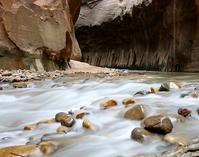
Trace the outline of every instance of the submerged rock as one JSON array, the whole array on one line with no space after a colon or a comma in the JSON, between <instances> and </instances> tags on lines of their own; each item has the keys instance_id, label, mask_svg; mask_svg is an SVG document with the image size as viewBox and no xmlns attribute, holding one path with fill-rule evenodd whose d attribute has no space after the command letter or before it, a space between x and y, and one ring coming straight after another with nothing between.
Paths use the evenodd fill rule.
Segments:
<instances>
[{"instance_id":1,"label":"submerged rock","mask_svg":"<svg viewBox=\"0 0 199 157\"><path fill-rule=\"evenodd\" d=\"M135 103L135 100L131 98L126 98L122 101L123 105L128 106Z\"/></svg>"},{"instance_id":2,"label":"submerged rock","mask_svg":"<svg viewBox=\"0 0 199 157\"><path fill-rule=\"evenodd\" d=\"M143 120L144 119L146 114L146 110L144 106L145 105L137 105L135 106L130 109L124 114L124 118L132 120Z\"/></svg>"},{"instance_id":3,"label":"submerged rock","mask_svg":"<svg viewBox=\"0 0 199 157\"><path fill-rule=\"evenodd\" d=\"M41 142L39 145L40 150L44 153L42 154L49 155L55 152L58 148L58 144L56 142L52 141L48 141L46 142Z\"/></svg>"},{"instance_id":4,"label":"submerged rock","mask_svg":"<svg viewBox=\"0 0 199 157\"><path fill-rule=\"evenodd\" d=\"M174 144L180 146L185 146L189 144L189 140L188 139L184 137L179 135L180 134L174 133L170 133L166 135L165 135L163 139L165 140L163 141L169 142L167 143Z\"/></svg>"},{"instance_id":5,"label":"submerged rock","mask_svg":"<svg viewBox=\"0 0 199 157\"><path fill-rule=\"evenodd\" d=\"M137 128L133 129L133 131L131 133L131 138L136 141L140 143L143 143L147 141L147 138L151 137L153 134L146 130L141 128Z\"/></svg>"},{"instance_id":6,"label":"submerged rock","mask_svg":"<svg viewBox=\"0 0 199 157\"><path fill-rule=\"evenodd\" d=\"M155 133L162 134L166 134L171 132L173 128L173 125L170 119L166 116L160 115L155 115L157 116L152 116L145 119L143 123L144 124L144 128L149 131Z\"/></svg>"},{"instance_id":7,"label":"submerged rock","mask_svg":"<svg viewBox=\"0 0 199 157\"><path fill-rule=\"evenodd\" d=\"M192 111L189 109L185 108L181 108L179 109L178 110L178 114L184 117L187 117L191 115Z\"/></svg>"},{"instance_id":8,"label":"submerged rock","mask_svg":"<svg viewBox=\"0 0 199 157\"><path fill-rule=\"evenodd\" d=\"M65 126L62 126L58 127L56 131L59 133L63 132L66 133L70 131L71 130L67 127Z\"/></svg>"},{"instance_id":9,"label":"submerged rock","mask_svg":"<svg viewBox=\"0 0 199 157\"><path fill-rule=\"evenodd\" d=\"M100 106L102 109L106 109L112 107L117 106L117 104L118 104L116 100L112 99L108 100L100 104Z\"/></svg>"}]
</instances>

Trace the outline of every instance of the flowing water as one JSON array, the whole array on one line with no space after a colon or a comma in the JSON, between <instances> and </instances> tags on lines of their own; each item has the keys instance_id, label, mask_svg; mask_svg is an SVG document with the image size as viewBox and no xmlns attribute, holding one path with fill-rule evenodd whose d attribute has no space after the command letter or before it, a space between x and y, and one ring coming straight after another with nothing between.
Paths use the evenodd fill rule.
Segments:
<instances>
[{"instance_id":1,"label":"flowing water","mask_svg":"<svg viewBox=\"0 0 199 157\"><path fill-rule=\"evenodd\" d=\"M57 157L103 157L126 156L132 156L138 154L161 152L173 147L169 144L162 141L161 138L155 138L150 143L140 144L134 141L130 137L131 131L136 127L140 127L142 121L131 121L123 118L123 114L126 109L122 103L123 98L131 97L137 92L141 90L149 90L151 86L159 88L161 83L167 81L176 81L182 85L182 89L173 89L167 93L163 92L158 94L151 94L144 96L139 96L135 97L136 104L144 104L147 109L147 116L158 114L168 114L174 125L174 132L187 138L192 139L198 137L199 125L199 116L196 111L199 106L199 98L186 97L181 99L180 95L192 91L195 87L199 86L199 74L171 73L163 73L159 74L153 73L143 75L129 74L126 76L113 78L108 76L104 77L75 76L62 78L55 80L49 80L31 83L26 89L7 89L0 92L0 148L16 145L23 145L27 143L36 143L42 140L58 141L63 146L50 156ZM66 134L62 133L56 134L56 129L61 125L58 123L46 124L42 124L36 129L32 131L24 131L23 128L25 125L54 117L56 113L66 111L71 111L75 112L80 110L84 106L83 110L91 113L85 117L91 121L95 129L90 131L82 128L82 120L77 120L75 125L70 132ZM187 119L183 124L176 121L175 115L180 107L189 108L193 110L192 116ZM99 106L101 100L112 98L118 101L118 106L105 110L101 110ZM34 140L30 141L31 136L37 137Z\"/></svg>"}]
</instances>

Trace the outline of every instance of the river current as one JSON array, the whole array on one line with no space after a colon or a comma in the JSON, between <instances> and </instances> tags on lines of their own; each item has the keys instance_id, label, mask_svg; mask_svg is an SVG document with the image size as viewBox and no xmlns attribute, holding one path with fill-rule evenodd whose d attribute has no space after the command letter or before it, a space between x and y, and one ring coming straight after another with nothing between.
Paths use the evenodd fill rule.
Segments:
<instances>
[{"instance_id":1,"label":"river current","mask_svg":"<svg viewBox=\"0 0 199 157\"><path fill-rule=\"evenodd\" d=\"M155 138L149 143L141 144L135 141L130 138L131 132L135 127L141 127L141 121L133 121L122 118L125 110L126 110L121 101L125 98L131 97L137 92L143 90L150 90L150 87L160 88L161 83L168 81L175 81L182 85L181 89L172 88L170 92L164 92L156 94L151 94L144 96L138 96L134 97L136 104L144 104L147 110L147 116L159 114L168 114L174 125L173 132L190 140L194 138L198 137L199 127L199 116L196 111L199 106L199 98L195 98L189 97L181 98L181 95L192 91L194 88L199 87L199 74L183 73L149 73L142 75L129 73L125 76L119 77L111 77L107 76L99 77L93 77L77 75L77 76L70 76L53 80L47 80L30 83L26 89L16 89L8 88L0 92L0 148L18 145L23 145L27 143L36 143L41 140L46 140L57 141L62 144L62 147L50 156L55 157L104 157L131 156L139 154L146 154L166 151L174 147L174 146L161 140L161 138ZM47 124L42 124L36 129L32 131L24 131L23 128L26 125L54 117L56 113L61 112L73 111L74 112L79 111L82 106L90 114L85 117L90 120L95 128L95 130L87 130L82 127L82 120L77 120L75 125L69 133L65 134L56 133L56 129L61 125L59 123ZM180 107L188 108L193 111L191 117L183 123L178 123L175 117L175 115ZM110 98L117 100L118 106L105 110L101 110L99 104L105 99ZM33 141L29 141L32 136L36 137ZM5 88L8 85L4 84Z\"/></svg>"}]
</instances>

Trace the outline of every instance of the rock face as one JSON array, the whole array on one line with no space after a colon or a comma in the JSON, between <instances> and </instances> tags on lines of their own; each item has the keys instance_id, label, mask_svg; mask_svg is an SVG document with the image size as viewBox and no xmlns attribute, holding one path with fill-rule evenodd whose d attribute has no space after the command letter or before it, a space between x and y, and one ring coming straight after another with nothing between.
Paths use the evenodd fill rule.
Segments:
<instances>
[{"instance_id":1,"label":"rock face","mask_svg":"<svg viewBox=\"0 0 199 157\"><path fill-rule=\"evenodd\" d=\"M27 62L27 58L33 58L32 61L33 68L37 68L38 70L42 70L46 67L44 59L49 58L60 65L70 60L71 57L75 59L81 59L81 54L79 46L75 36L74 28L74 24L76 21L79 14L80 5L81 5L80 0L28 0L0 0L0 60L0 66L4 68L14 67L23 68L30 68L30 61ZM18 59L14 65L5 66L1 65L2 62L9 58L13 58L16 60ZM52 65L48 68L52 70ZM24 57L26 61L22 61Z\"/></svg>"},{"instance_id":2,"label":"rock face","mask_svg":"<svg viewBox=\"0 0 199 157\"><path fill-rule=\"evenodd\" d=\"M198 18L199 12L199 0L193 0L138 0L83 0L79 19L77 23L76 33L82 52L83 60L93 65L123 68L152 70L171 71L199 71L198 64L199 66L199 22Z\"/></svg>"}]
</instances>

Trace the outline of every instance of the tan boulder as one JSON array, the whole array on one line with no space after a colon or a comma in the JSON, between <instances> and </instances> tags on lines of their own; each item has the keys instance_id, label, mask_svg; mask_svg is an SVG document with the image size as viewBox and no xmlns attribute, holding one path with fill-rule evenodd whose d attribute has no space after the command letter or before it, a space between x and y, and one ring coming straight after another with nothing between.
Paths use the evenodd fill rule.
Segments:
<instances>
[{"instance_id":1,"label":"tan boulder","mask_svg":"<svg viewBox=\"0 0 199 157\"><path fill-rule=\"evenodd\" d=\"M124 115L124 118L132 120L143 120L144 119L146 114L146 110L144 106L145 105L137 105L133 107L127 111L126 112Z\"/></svg>"}]
</instances>

